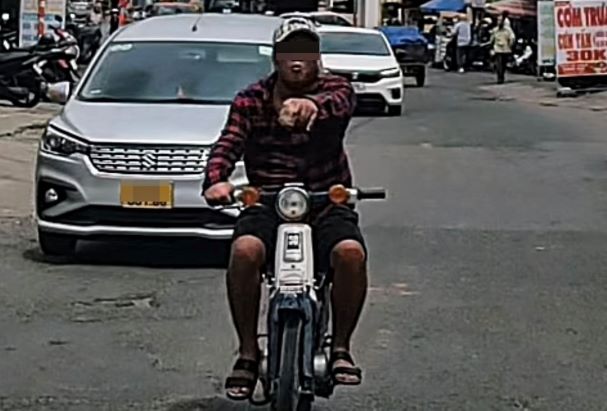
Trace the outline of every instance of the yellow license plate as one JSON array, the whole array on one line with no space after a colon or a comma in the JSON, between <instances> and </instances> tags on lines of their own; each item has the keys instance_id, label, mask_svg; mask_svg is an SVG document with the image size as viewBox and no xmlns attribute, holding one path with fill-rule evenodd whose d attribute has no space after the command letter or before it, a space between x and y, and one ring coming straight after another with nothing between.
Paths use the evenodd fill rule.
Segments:
<instances>
[{"instance_id":1,"label":"yellow license plate","mask_svg":"<svg viewBox=\"0 0 607 411\"><path fill-rule=\"evenodd\" d=\"M169 182L130 182L126 181L121 183L120 200L123 207L132 208L173 208L173 184Z\"/></svg>"}]
</instances>

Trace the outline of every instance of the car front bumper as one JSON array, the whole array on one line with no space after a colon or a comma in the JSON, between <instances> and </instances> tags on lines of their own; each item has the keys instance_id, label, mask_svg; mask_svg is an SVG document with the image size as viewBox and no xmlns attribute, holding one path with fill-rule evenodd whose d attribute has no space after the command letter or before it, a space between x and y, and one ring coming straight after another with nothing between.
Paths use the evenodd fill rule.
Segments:
<instances>
[{"instance_id":1,"label":"car front bumper","mask_svg":"<svg viewBox=\"0 0 607 411\"><path fill-rule=\"evenodd\" d=\"M388 106L397 106L403 104L404 94L403 76L381 79L380 81L373 83L358 83L353 80L353 84L356 94L359 108L383 107Z\"/></svg>"},{"instance_id":2,"label":"car front bumper","mask_svg":"<svg viewBox=\"0 0 607 411\"><path fill-rule=\"evenodd\" d=\"M67 157L39 151L36 169L35 207L37 224L39 231L71 235L78 237L113 236L197 237L216 240L230 239L239 210L216 210L208 206L201 195L201 188L203 179L201 175L159 176L153 175L129 175L99 172L86 155L78 154ZM122 207L120 198L121 184L125 181L134 182L170 182L173 187L173 206L169 209L143 209ZM246 183L243 167L239 165L231 181L238 185ZM49 201L48 193L51 188L55 192L54 201Z\"/></svg>"}]
</instances>

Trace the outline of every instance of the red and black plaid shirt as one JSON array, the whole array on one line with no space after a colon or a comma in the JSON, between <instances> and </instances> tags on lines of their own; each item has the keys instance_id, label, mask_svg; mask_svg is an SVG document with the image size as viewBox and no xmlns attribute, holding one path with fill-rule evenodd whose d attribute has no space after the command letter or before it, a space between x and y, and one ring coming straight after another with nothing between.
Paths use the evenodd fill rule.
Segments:
<instances>
[{"instance_id":1,"label":"red and black plaid shirt","mask_svg":"<svg viewBox=\"0 0 607 411\"><path fill-rule=\"evenodd\" d=\"M278 114L274 108L272 96L277 76L273 74L238 93L231 106L227 122L218 140L212 149L206 170L204 185L205 190L215 183L227 181L239 159L243 156L248 179L251 185L259 188L282 185L291 182L304 183L309 190L320 191L326 190L336 183L351 187L352 181L348 158L344 149L344 137L355 107L355 94L349 82L341 77L330 75L321 77L316 90L306 97L311 99L320 107L317 119L310 133L284 129L278 122Z\"/></svg>"}]
</instances>

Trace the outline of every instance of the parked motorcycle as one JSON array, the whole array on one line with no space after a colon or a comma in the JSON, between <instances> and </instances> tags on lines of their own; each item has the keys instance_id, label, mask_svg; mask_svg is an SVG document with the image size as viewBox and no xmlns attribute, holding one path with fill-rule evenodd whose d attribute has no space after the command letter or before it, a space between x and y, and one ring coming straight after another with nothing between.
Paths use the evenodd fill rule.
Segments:
<instances>
[{"instance_id":1,"label":"parked motorcycle","mask_svg":"<svg viewBox=\"0 0 607 411\"><path fill-rule=\"evenodd\" d=\"M10 21L10 15L7 13L3 13L0 17L0 52L7 51L11 49L17 48L17 44L18 40L17 35L17 31L10 28L9 19Z\"/></svg>"},{"instance_id":2,"label":"parked motorcycle","mask_svg":"<svg viewBox=\"0 0 607 411\"><path fill-rule=\"evenodd\" d=\"M43 36L44 41L29 49L22 49L10 50L0 54L0 99L10 101L13 105L23 107L32 107L38 104L43 96L47 84L56 80L51 76L55 74L54 66L60 61L76 59L74 45L66 44L56 44L50 36Z\"/></svg>"},{"instance_id":3,"label":"parked motorcycle","mask_svg":"<svg viewBox=\"0 0 607 411\"><path fill-rule=\"evenodd\" d=\"M516 39L513 49L513 58L509 65L512 72L521 74L536 75L537 73L537 48L535 42L527 40L523 38Z\"/></svg>"},{"instance_id":4,"label":"parked motorcycle","mask_svg":"<svg viewBox=\"0 0 607 411\"><path fill-rule=\"evenodd\" d=\"M39 103L43 92L42 71L40 64L44 61L39 53L31 53L27 51L12 51L0 54L0 100L8 100L14 105L20 107L33 107Z\"/></svg>"},{"instance_id":5,"label":"parked motorcycle","mask_svg":"<svg viewBox=\"0 0 607 411\"><path fill-rule=\"evenodd\" d=\"M49 61L43 65L43 77L47 83L53 83L67 81L73 84L79 80L77 60L80 54L80 49L76 39L69 31L56 27L50 27L53 33L48 33L41 37L34 49L38 51L43 50L55 50L57 58Z\"/></svg>"},{"instance_id":6,"label":"parked motorcycle","mask_svg":"<svg viewBox=\"0 0 607 411\"><path fill-rule=\"evenodd\" d=\"M236 190L234 196L237 206L248 207L261 203L274 206L281 220L277 230L277 241L275 249L275 263L262 278L267 288L267 299L264 303L267 308L267 334L260 334L262 353L259 374L259 379L263 387L264 398L260 400L250 399L254 405L271 404L271 411L309 411L316 396L328 398L333 394L334 385L330 370L331 337L329 333L330 309L330 283L326 273L315 272L312 231L308 221L310 211L314 206L329 204L343 205L369 199L386 199L386 192L382 189L366 189L346 188L338 184L326 192L309 192L300 184L288 184L277 191L269 192L248 188Z\"/></svg>"},{"instance_id":7,"label":"parked motorcycle","mask_svg":"<svg viewBox=\"0 0 607 411\"><path fill-rule=\"evenodd\" d=\"M491 47L490 43L474 43L468 47L468 51L466 61L466 69L473 69L481 71L488 71L492 70L492 66ZM454 71L457 66L457 48L455 40L451 39L447 45L445 55L443 59L443 69L446 71Z\"/></svg>"},{"instance_id":8,"label":"parked motorcycle","mask_svg":"<svg viewBox=\"0 0 607 411\"><path fill-rule=\"evenodd\" d=\"M83 21L76 20L72 18L74 16L68 16L66 23L66 29L77 41L80 52L78 60L79 64L85 65L90 62L101 45L102 36L101 25L90 22L89 20Z\"/></svg>"}]
</instances>

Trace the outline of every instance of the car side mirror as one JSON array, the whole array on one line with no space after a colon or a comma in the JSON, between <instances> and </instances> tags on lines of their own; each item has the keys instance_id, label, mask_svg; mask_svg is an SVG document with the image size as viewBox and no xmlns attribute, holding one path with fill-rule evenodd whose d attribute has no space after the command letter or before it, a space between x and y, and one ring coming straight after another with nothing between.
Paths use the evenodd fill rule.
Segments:
<instances>
[{"instance_id":1,"label":"car side mirror","mask_svg":"<svg viewBox=\"0 0 607 411\"><path fill-rule=\"evenodd\" d=\"M65 104L69 99L71 95L72 91L72 86L70 82L65 81L63 82L54 83L49 85L46 94L50 101L56 103L61 104Z\"/></svg>"}]
</instances>

